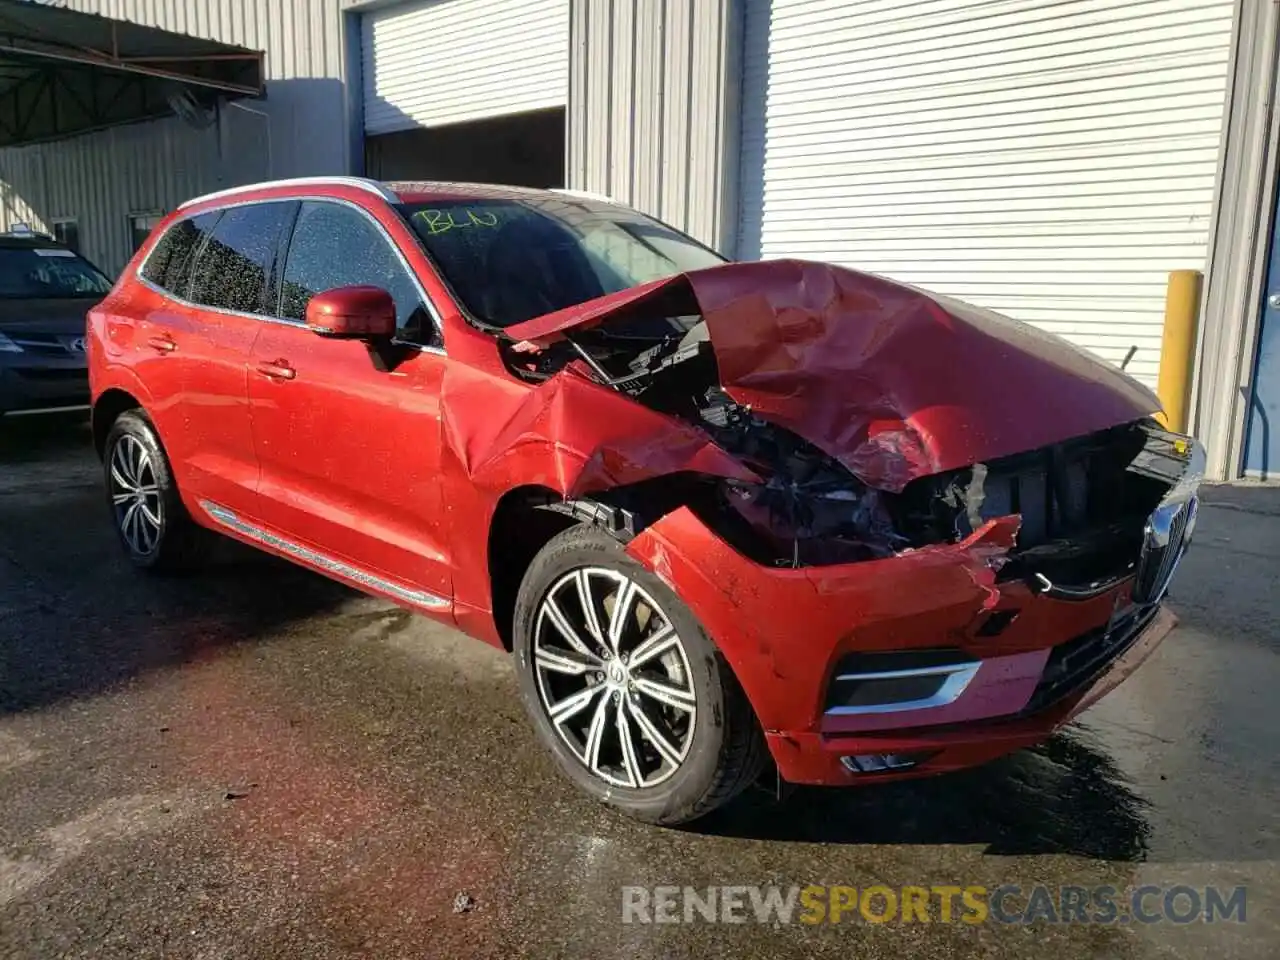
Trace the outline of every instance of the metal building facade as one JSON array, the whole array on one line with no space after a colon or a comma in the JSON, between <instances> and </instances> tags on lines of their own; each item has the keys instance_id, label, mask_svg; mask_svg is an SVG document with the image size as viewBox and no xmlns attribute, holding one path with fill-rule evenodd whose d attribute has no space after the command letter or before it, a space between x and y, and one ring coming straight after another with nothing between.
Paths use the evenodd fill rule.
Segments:
<instances>
[{"instance_id":1,"label":"metal building facade","mask_svg":"<svg viewBox=\"0 0 1280 960\"><path fill-rule=\"evenodd\" d=\"M571 188L605 194L656 216L725 251L732 251L736 242L737 196L738 104L742 8L738 0L571 0L566 180Z\"/></svg>"},{"instance_id":2,"label":"metal building facade","mask_svg":"<svg viewBox=\"0 0 1280 960\"><path fill-rule=\"evenodd\" d=\"M75 219L83 252L107 271L116 272L130 257L135 243L131 217L141 224L192 196L223 187L273 177L347 173L353 165L348 96L345 85L346 57L341 0L65 0L60 6L265 50L268 81L266 100L224 106L204 129L174 118L106 130L51 143L0 150L0 230L20 221L50 230L56 220Z\"/></svg>"},{"instance_id":3,"label":"metal building facade","mask_svg":"<svg viewBox=\"0 0 1280 960\"><path fill-rule=\"evenodd\" d=\"M1158 352L1155 276L1167 267L1201 266L1207 274L1193 428L1208 444L1215 478L1238 476L1258 337L1258 314L1275 197L1280 122L1273 108L1280 21L1274 5L1242 0L1105 0L1047 8L1028 0L981 5L969 0L933 0L917 7L1005 16L1010 36L1029 46L1027 82L1076 92L1042 118L1044 141L1018 170L1021 233L1006 236L985 224L974 235L990 238L989 297L956 283L954 291L1083 341L1113 360L1141 340L1132 371L1151 381ZM913 260L903 278L939 288L939 263L973 257L960 226L933 216L941 182L954 194L958 177L970 177L975 202L1001 184L941 152L920 191L934 197L905 222L900 197L881 203L884 223L869 231L848 215L831 230L833 198L848 212L912 190L915 156L904 156L902 93L928 65L904 60L923 25L887 0L560 0L565 9L537 26L567 22L564 185L625 201L737 256L797 255L851 261L894 276L894 258ZM196 194L258 179L362 171L365 103L378 98L378 58L415 57L434 64L453 49L428 33L372 50L373 24L430 4L430 0L54 0L63 6L266 51L267 98L228 104L203 128L175 117L29 147L0 149L0 230L20 220L50 229L57 220L75 218L83 251L110 272L120 269L135 247L134 216L142 223ZM1093 255L1120 254L1129 276L1143 276L1144 309L1118 325L1085 300ZM961 121L937 114L952 99L976 135L992 136L980 117L987 91L946 87L942 77L938 91L914 90L924 139L937 139ZM1068 156L1064 137L1085 141L1104 113L1120 133L1150 120L1153 150L1123 153L1114 143ZM1160 217L1108 233L1094 228L1116 204L1135 204L1134 171L1147 171ZM984 66L953 51L964 25L990 56L994 82L1004 65L997 35L963 19L936 44L968 70ZM1040 266L1066 251L1079 278L1065 327L1052 293L1058 272ZM1095 51L1133 69L1110 89L1085 63L1039 61ZM1074 210L1081 242L1061 245L1039 218ZM843 129L832 117L865 118L879 110L877 129ZM441 6L492 10L484 0L435 0ZM1071 17L1084 18L1074 48L1062 40ZM1059 164L1056 180L1041 177L1040 160ZM824 129L799 129L813 121L844 137L834 147ZM1099 12L1128 11L1120 30ZM553 0L500 0L514 10ZM832 156L807 155L806 136ZM1150 110L1119 116L1140 97ZM1142 238L1155 223L1156 257ZM887 165L876 169L868 150L876 145ZM828 60L832 84L812 71ZM1168 204L1155 196L1165 185L1176 189ZM1015 277L1014 261L1036 267Z\"/></svg>"},{"instance_id":4,"label":"metal building facade","mask_svg":"<svg viewBox=\"0 0 1280 960\"><path fill-rule=\"evenodd\" d=\"M365 132L372 135L472 121L563 106L566 100L568 3L564 0L418 0L374 10L362 17L361 58Z\"/></svg>"},{"instance_id":5,"label":"metal building facade","mask_svg":"<svg viewBox=\"0 0 1280 960\"><path fill-rule=\"evenodd\" d=\"M1127 372L1154 387L1160 363L1167 278L1172 269L1205 270L1223 125L1234 0L1116 0L1048 5L1038 0L934 0L905 9L886 3L845 4L837 0L749 0L743 126L743 256L798 256L862 269L984 306L1063 337L1117 366L1130 355Z\"/></svg>"}]
</instances>

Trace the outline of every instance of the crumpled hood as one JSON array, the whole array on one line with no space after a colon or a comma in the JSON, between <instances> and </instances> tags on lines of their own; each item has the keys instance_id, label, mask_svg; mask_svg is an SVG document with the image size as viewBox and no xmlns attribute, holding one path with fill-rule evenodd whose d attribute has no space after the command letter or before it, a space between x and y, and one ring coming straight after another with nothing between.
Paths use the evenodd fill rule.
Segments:
<instances>
[{"instance_id":1,"label":"crumpled hood","mask_svg":"<svg viewBox=\"0 0 1280 960\"><path fill-rule=\"evenodd\" d=\"M674 316L698 312L704 318L724 391L759 417L792 431L840 461L868 485L896 492L915 478L1027 451L1142 418L1160 408L1155 395L1117 369L1057 337L995 313L881 278L826 264L793 260L728 264L652 282L509 327L505 332L514 339L547 345L568 331L656 312Z\"/></svg>"}]
</instances>

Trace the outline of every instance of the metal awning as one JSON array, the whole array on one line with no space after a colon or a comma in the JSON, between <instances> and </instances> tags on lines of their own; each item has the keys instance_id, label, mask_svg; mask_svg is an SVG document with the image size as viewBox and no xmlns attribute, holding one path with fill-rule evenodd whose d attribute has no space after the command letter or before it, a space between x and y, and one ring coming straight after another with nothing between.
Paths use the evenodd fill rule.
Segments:
<instances>
[{"instance_id":1,"label":"metal awning","mask_svg":"<svg viewBox=\"0 0 1280 960\"><path fill-rule=\"evenodd\" d=\"M180 113L197 124L218 99L263 95L264 52L26 0L0 0L0 147L47 141L103 128Z\"/></svg>"}]
</instances>

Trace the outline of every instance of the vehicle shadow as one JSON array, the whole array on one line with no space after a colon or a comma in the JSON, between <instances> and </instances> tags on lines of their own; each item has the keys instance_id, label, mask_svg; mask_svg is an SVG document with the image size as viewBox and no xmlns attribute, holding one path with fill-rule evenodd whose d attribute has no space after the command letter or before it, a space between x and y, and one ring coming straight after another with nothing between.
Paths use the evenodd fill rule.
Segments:
<instances>
[{"instance_id":1,"label":"vehicle shadow","mask_svg":"<svg viewBox=\"0 0 1280 960\"><path fill-rule=\"evenodd\" d=\"M158 577L135 570L126 560L108 516L96 461L82 423L61 427L42 426L29 443L15 443L12 434L0 458L0 715L40 708L62 700L92 696L148 672L230 653L234 648L285 634L319 614L365 610L367 602L353 590L232 542L219 539L202 569L189 576Z\"/></svg>"},{"instance_id":2,"label":"vehicle shadow","mask_svg":"<svg viewBox=\"0 0 1280 960\"><path fill-rule=\"evenodd\" d=\"M976 769L932 778L851 789L831 788L796 788L778 801L762 792L748 794L726 808L690 826L693 831L715 835L779 841L854 844L982 844L989 855L1063 854L1110 861L1143 861L1146 857L1150 829L1145 816L1147 804L1129 789L1115 764L1090 742L1092 738L1086 727L1075 725L1062 730L1040 747L1024 750Z\"/></svg>"},{"instance_id":3,"label":"vehicle shadow","mask_svg":"<svg viewBox=\"0 0 1280 960\"><path fill-rule=\"evenodd\" d=\"M58 459L82 453L91 446L88 412L78 412L36 417L12 417L0 419L0 471L7 469L7 465L32 462L37 460Z\"/></svg>"}]
</instances>

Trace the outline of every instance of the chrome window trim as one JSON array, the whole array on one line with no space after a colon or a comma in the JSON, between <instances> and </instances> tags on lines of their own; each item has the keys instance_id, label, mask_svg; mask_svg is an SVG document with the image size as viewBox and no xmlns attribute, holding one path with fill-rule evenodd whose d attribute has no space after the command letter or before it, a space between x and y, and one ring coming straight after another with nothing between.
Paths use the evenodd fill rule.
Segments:
<instances>
[{"instance_id":1,"label":"chrome window trim","mask_svg":"<svg viewBox=\"0 0 1280 960\"><path fill-rule=\"evenodd\" d=\"M208 500L201 500L199 504L209 517L217 523L244 536L345 578L392 595L417 606L432 610L448 610L452 605L450 600L426 591L413 589L375 575L370 572L276 535L249 523L227 508Z\"/></svg>"},{"instance_id":2,"label":"chrome window trim","mask_svg":"<svg viewBox=\"0 0 1280 960\"><path fill-rule=\"evenodd\" d=\"M162 236L182 222L204 214L267 203L312 202L327 202L345 206L358 212L373 224L396 255L404 269L411 279L426 308L441 345L426 345L393 338L394 344L442 356L448 356L443 344L443 322L435 306L403 252L380 221L362 206L344 198L310 194L284 197L256 198L221 205L173 219ZM151 290L177 303L190 308L239 318L257 320L299 328L305 328L305 323L273 315L248 313L200 304L165 290L142 274L159 243L158 237L135 270L136 279Z\"/></svg>"},{"instance_id":3,"label":"chrome window trim","mask_svg":"<svg viewBox=\"0 0 1280 960\"><path fill-rule=\"evenodd\" d=\"M958 664L877 672L845 674L835 676L835 681L872 681L924 676L943 676L947 678L937 692L929 697L896 703L833 707L825 711L825 716L839 716L883 714L936 708L950 704L959 698L981 667L982 660Z\"/></svg>"},{"instance_id":4,"label":"chrome window trim","mask_svg":"<svg viewBox=\"0 0 1280 960\"><path fill-rule=\"evenodd\" d=\"M179 210L213 200L236 196L248 192L281 187L324 186L322 185L351 187L366 191L389 203L398 202L398 198L379 182L368 178L345 176L310 176L305 177L280 179L238 186L216 191L189 199L178 206Z\"/></svg>"}]
</instances>

